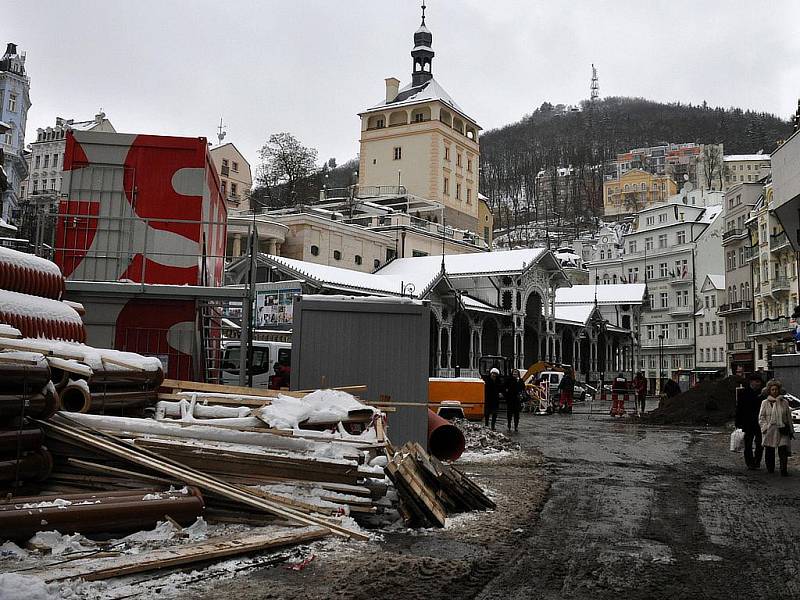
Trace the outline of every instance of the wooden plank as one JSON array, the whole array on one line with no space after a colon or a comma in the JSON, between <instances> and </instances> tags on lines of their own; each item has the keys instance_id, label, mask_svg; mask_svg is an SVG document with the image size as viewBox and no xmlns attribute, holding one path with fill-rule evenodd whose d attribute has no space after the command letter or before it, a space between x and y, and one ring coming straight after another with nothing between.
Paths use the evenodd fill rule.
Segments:
<instances>
[{"instance_id":1,"label":"wooden plank","mask_svg":"<svg viewBox=\"0 0 800 600\"><path fill-rule=\"evenodd\" d=\"M89 561L85 564L68 569L63 573L56 572L44 578L46 583L79 577L86 581L96 581L151 571L161 570L194 563L218 560L224 558L310 542L329 535L329 531L324 528L305 528L295 531L267 534L257 534L247 533L236 536L222 536L205 541L166 549L155 550L137 555L130 555L104 560L98 566L98 561Z\"/></svg>"},{"instance_id":2,"label":"wooden plank","mask_svg":"<svg viewBox=\"0 0 800 600\"><path fill-rule=\"evenodd\" d=\"M55 350L44 341L13 340L6 338L0 338L0 348L34 352L37 352L46 356L54 356L67 359L85 360L85 354L81 352L62 349L58 351Z\"/></svg>"},{"instance_id":3,"label":"wooden plank","mask_svg":"<svg viewBox=\"0 0 800 600\"><path fill-rule=\"evenodd\" d=\"M140 365L127 361L122 360L118 358L109 357L102 354L101 353L100 358L102 363L105 364L107 363L133 371L146 372L147 370Z\"/></svg>"},{"instance_id":4,"label":"wooden plank","mask_svg":"<svg viewBox=\"0 0 800 600\"><path fill-rule=\"evenodd\" d=\"M158 477L111 466L73 458L66 459L68 465L72 465L81 469L125 477L167 485L175 484L176 480Z\"/></svg>"},{"instance_id":5,"label":"wooden plank","mask_svg":"<svg viewBox=\"0 0 800 600\"><path fill-rule=\"evenodd\" d=\"M210 392L211 393L253 396L269 398L274 398L280 395L284 395L301 398L308 394L301 392L296 392L272 390L266 390L247 387L228 385L212 384L178 380L166 379L162 382L161 387L172 389L178 389L182 391Z\"/></svg>"},{"instance_id":6,"label":"wooden plank","mask_svg":"<svg viewBox=\"0 0 800 600\"><path fill-rule=\"evenodd\" d=\"M136 447L85 426L81 429L69 424L82 425L60 413L56 418L60 422L33 420L48 432L52 432L84 444L93 448L178 479L183 482L217 494L231 500L307 525L314 525L327 527L338 535L366 540L368 536L313 515L305 515L292 508L266 500L198 470L189 468L182 464L143 448Z\"/></svg>"},{"instance_id":7,"label":"wooden plank","mask_svg":"<svg viewBox=\"0 0 800 600\"><path fill-rule=\"evenodd\" d=\"M351 386L338 386L330 389L347 392L353 395L362 395L367 393L367 385L353 385ZM298 390L298 393L303 393L307 394L318 390Z\"/></svg>"}]
</instances>

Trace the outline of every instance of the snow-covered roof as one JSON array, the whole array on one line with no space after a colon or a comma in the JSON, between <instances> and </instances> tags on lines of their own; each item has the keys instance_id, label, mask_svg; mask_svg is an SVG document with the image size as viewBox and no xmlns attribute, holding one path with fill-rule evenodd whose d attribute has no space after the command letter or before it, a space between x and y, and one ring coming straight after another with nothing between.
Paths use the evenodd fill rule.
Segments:
<instances>
[{"instance_id":1,"label":"snow-covered roof","mask_svg":"<svg viewBox=\"0 0 800 600\"><path fill-rule=\"evenodd\" d=\"M727 162L750 161L769 161L772 157L768 154L743 154L739 155L724 155L723 160Z\"/></svg>"},{"instance_id":2,"label":"snow-covered roof","mask_svg":"<svg viewBox=\"0 0 800 600\"><path fill-rule=\"evenodd\" d=\"M705 280L701 289L704 290L707 288L707 283L710 283L712 288L716 290L721 290L725 289L725 279L724 275L716 274L707 274Z\"/></svg>"},{"instance_id":3,"label":"snow-covered roof","mask_svg":"<svg viewBox=\"0 0 800 600\"><path fill-rule=\"evenodd\" d=\"M394 100L387 102L385 99L379 103L367 109L365 112L410 105L429 101L438 100L449 106L474 123L474 120L466 114L443 87L433 78L418 86L414 86L410 83L399 90L398 94Z\"/></svg>"},{"instance_id":4,"label":"snow-covered roof","mask_svg":"<svg viewBox=\"0 0 800 600\"><path fill-rule=\"evenodd\" d=\"M563 266L578 267L583 259L578 255L571 252L560 252L556 251L554 254L555 257Z\"/></svg>"},{"instance_id":5,"label":"snow-covered roof","mask_svg":"<svg viewBox=\"0 0 800 600\"><path fill-rule=\"evenodd\" d=\"M502 315L508 315L509 311L498 308L466 295L462 295L462 302L467 309L483 312Z\"/></svg>"},{"instance_id":6,"label":"snow-covered roof","mask_svg":"<svg viewBox=\"0 0 800 600\"><path fill-rule=\"evenodd\" d=\"M542 258L548 251L543 248L533 248L515 250L449 255L444 256L446 276L453 278L477 276L491 276L521 273L529 266ZM379 270L377 274L414 284L417 295L430 286L441 271L442 256L428 256L397 259L389 263Z\"/></svg>"},{"instance_id":7,"label":"snow-covered roof","mask_svg":"<svg viewBox=\"0 0 800 600\"><path fill-rule=\"evenodd\" d=\"M396 278L361 272L349 269L324 265L271 255L264 255L269 259L280 265L284 266L299 277L312 280L338 289L388 293L400 295L402 291L400 285L400 281Z\"/></svg>"},{"instance_id":8,"label":"snow-covered roof","mask_svg":"<svg viewBox=\"0 0 800 600\"><path fill-rule=\"evenodd\" d=\"M593 304L596 296L597 304L642 304L644 297L646 285L635 283L634 284L582 285L574 285L568 288L557 288L555 304Z\"/></svg>"},{"instance_id":9,"label":"snow-covered roof","mask_svg":"<svg viewBox=\"0 0 800 600\"><path fill-rule=\"evenodd\" d=\"M95 120L84 121L74 122L68 125L72 130L79 131L89 131L95 128L100 124Z\"/></svg>"},{"instance_id":10,"label":"snow-covered roof","mask_svg":"<svg viewBox=\"0 0 800 600\"><path fill-rule=\"evenodd\" d=\"M556 321L564 323L584 325L587 323L595 308L594 303L587 303L583 304L555 305L555 317Z\"/></svg>"},{"instance_id":11,"label":"snow-covered roof","mask_svg":"<svg viewBox=\"0 0 800 600\"><path fill-rule=\"evenodd\" d=\"M722 213L723 209L723 205L713 205L706 208L702 214L698 217L697 222L702 223L710 224Z\"/></svg>"}]
</instances>

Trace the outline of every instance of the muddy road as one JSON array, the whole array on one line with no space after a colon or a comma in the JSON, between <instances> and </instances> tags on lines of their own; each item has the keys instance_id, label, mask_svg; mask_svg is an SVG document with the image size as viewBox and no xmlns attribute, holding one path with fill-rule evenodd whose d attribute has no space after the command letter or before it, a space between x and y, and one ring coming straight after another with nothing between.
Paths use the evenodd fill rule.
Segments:
<instances>
[{"instance_id":1,"label":"muddy road","mask_svg":"<svg viewBox=\"0 0 800 600\"><path fill-rule=\"evenodd\" d=\"M644 598L797 598L800 593L800 460L791 457L789 478L744 470L741 455L728 452L726 431L624 424L609 418L576 413L571 416L524 416L517 435L523 452L494 462L469 463L463 468L495 494L499 509L491 513L460 517L444 531L385 533L383 542L362 544L322 542L318 557L300 572L274 567L212 584L191 597L248 599L260 598L349 599L474 598L483 599Z\"/></svg>"}]
</instances>

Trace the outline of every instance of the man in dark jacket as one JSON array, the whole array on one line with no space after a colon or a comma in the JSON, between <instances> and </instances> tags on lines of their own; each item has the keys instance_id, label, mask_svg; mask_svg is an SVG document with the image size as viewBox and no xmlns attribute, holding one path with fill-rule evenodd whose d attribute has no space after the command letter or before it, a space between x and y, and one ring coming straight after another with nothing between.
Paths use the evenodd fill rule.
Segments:
<instances>
[{"instance_id":1,"label":"man in dark jacket","mask_svg":"<svg viewBox=\"0 0 800 600\"><path fill-rule=\"evenodd\" d=\"M637 402L639 406L640 415L644 415L645 411L646 396L647 390L647 380L642 371L639 371L634 378L633 383L635 389Z\"/></svg>"},{"instance_id":2,"label":"man in dark jacket","mask_svg":"<svg viewBox=\"0 0 800 600\"><path fill-rule=\"evenodd\" d=\"M575 381L572 376L571 370L567 367L557 389L560 391L559 398L559 412L566 413L571 413L573 408L573 400L575 384Z\"/></svg>"},{"instance_id":3,"label":"man in dark jacket","mask_svg":"<svg viewBox=\"0 0 800 600\"><path fill-rule=\"evenodd\" d=\"M755 470L759 469L763 452L761 431L758 419L762 399L761 392L764 383L758 374L754 373L748 377L747 387L737 389L736 415L735 420L736 427L744 431L744 458L748 469ZM755 441L755 452L752 446Z\"/></svg>"},{"instance_id":4,"label":"man in dark jacket","mask_svg":"<svg viewBox=\"0 0 800 600\"><path fill-rule=\"evenodd\" d=\"M680 387L676 380L678 376L674 375L672 377L665 380L663 387L663 392L667 398L672 398L676 396L681 393Z\"/></svg>"},{"instance_id":5,"label":"man in dark jacket","mask_svg":"<svg viewBox=\"0 0 800 600\"><path fill-rule=\"evenodd\" d=\"M485 421L485 425L489 426L491 416L491 427L494 431L496 423L501 391L501 385L499 369L492 368L488 376L484 379L485 385L484 415Z\"/></svg>"}]
</instances>

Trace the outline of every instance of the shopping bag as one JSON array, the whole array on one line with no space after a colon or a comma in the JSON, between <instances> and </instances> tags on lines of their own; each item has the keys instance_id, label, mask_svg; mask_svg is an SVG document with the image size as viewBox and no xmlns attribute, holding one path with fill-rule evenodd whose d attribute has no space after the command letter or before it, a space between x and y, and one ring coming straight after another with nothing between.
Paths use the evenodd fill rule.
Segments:
<instances>
[{"instance_id":1,"label":"shopping bag","mask_svg":"<svg viewBox=\"0 0 800 600\"><path fill-rule=\"evenodd\" d=\"M730 451L735 452L740 452L743 450L744 442L744 434L743 430L737 428L731 433L730 440Z\"/></svg>"}]
</instances>

